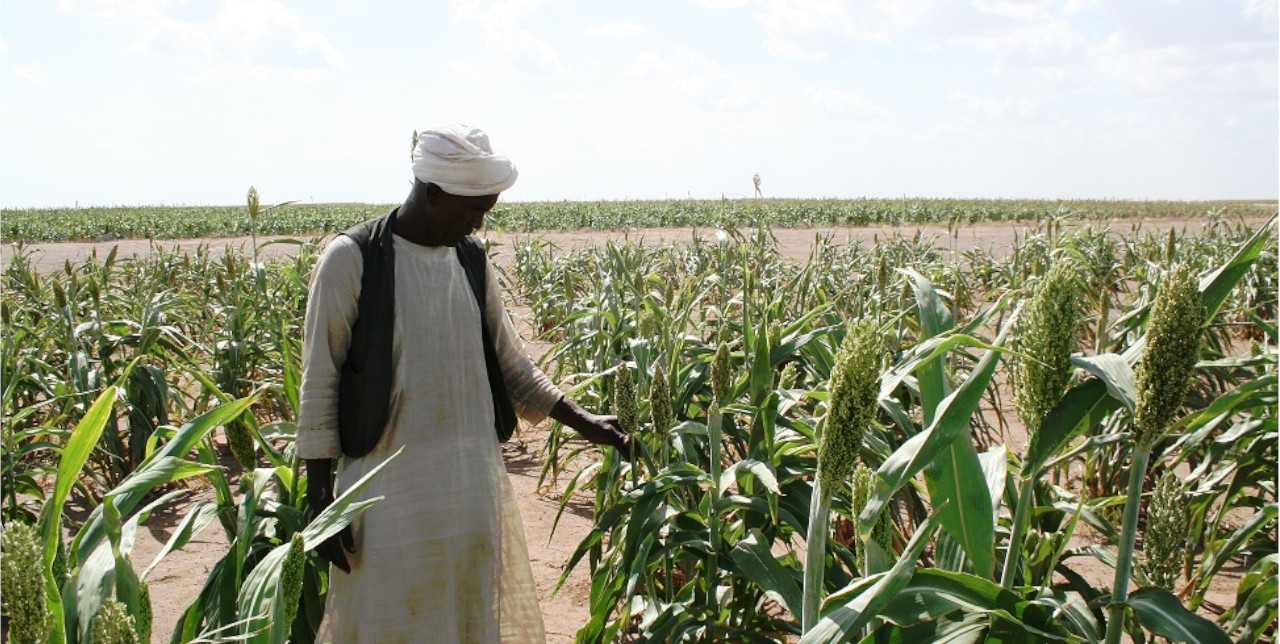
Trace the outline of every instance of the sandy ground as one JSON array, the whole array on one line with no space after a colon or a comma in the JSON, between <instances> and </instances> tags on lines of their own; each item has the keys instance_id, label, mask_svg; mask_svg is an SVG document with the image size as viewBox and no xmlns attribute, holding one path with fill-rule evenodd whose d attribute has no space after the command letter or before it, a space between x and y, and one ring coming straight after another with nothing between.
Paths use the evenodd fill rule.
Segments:
<instances>
[{"instance_id":1,"label":"sandy ground","mask_svg":"<svg viewBox=\"0 0 1280 644\"><path fill-rule=\"evenodd\" d=\"M572 643L574 633L587 621L590 583L582 564L556 596L551 594L576 546L591 531L590 506L571 504L552 533L560 498L556 492L540 493L536 486L542 463L537 454L548 433L545 426L524 429L503 450L521 511L550 644ZM155 609L154 643L167 642L177 618L200 590L212 567L228 548L216 521L184 548L167 556L148 576ZM919 234L957 252L981 246L1001 256L1028 233L1029 225L976 225L957 230L953 237L945 227L836 227L812 229L774 229L784 255L803 261L817 237L828 236L838 244L859 240L870 244L876 237ZM150 254L157 248L191 250L204 245L216 253L224 248L249 253L250 238L222 238L214 239L167 241L128 240L111 242L34 244L26 246L40 271L58 270L68 261L74 264L95 252L102 258L116 245L121 257ZM686 241L697 235L710 239L717 233L714 229L671 228L646 230L527 233L487 233L498 245L497 263L510 263L513 243L520 240L542 239L565 251L615 240L629 240L648 243ZM191 494L154 515L140 530L132 558L139 571L147 567L192 505L213 498L209 489L194 489ZM1171 228L1196 232L1207 221L1156 219L1143 222L1128 220L1109 223L1111 229L1123 235L1135 231L1167 232ZM1230 570L1215 581L1209 603L1231 606L1240 571ZM1108 585L1112 570L1089 558L1073 559L1073 568L1102 585ZM263 258L280 258L296 251L296 244L274 244L261 248ZM1025 436L1015 426L1008 437L1010 446L1017 451L1025 445ZM0 262L7 264L14 254L14 244L0 246ZM531 353L540 354L547 347L530 344ZM1079 537L1081 544L1101 542L1085 535ZM1249 224L1259 226L1266 218L1258 218Z\"/></svg>"}]
</instances>

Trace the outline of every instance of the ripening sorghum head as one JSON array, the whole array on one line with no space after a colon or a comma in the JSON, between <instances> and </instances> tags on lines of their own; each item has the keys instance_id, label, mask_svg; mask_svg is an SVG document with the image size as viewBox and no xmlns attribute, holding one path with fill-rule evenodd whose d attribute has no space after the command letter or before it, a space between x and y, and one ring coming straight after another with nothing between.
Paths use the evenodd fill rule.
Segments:
<instances>
[{"instance_id":1,"label":"ripening sorghum head","mask_svg":"<svg viewBox=\"0 0 1280 644\"><path fill-rule=\"evenodd\" d=\"M1012 379L1015 407L1029 434L1035 434L1045 417L1060 401L1065 393L1073 368L1069 357L1076 348L1080 319L1077 297L1077 281L1075 268L1068 262L1058 262L1052 267L1023 308L1015 326L1013 349L1018 355L1013 358Z\"/></svg>"},{"instance_id":2,"label":"ripening sorghum head","mask_svg":"<svg viewBox=\"0 0 1280 644\"><path fill-rule=\"evenodd\" d=\"M1141 445L1153 445L1175 418L1188 392L1201 345L1201 329L1205 320L1205 310L1198 286L1198 277L1188 264L1180 264L1165 275L1151 309L1141 361L1136 369L1137 403L1134 415L1134 423L1137 442Z\"/></svg>"},{"instance_id":3,"label":"ripening sorghum head","mask_svg":"<svg viewBox=\"0 0 1280 644\"><path fill-rule=\"evenodd\" d=\"M873 320L862 320L851 327L837 351L834 367L830 378L828 411L818 445L818 477L823 490L833 491L852 470L858 456L866 430L875 419L878 403L880 369L884 351L883 337Z\"/></svg>"}]
</instances>

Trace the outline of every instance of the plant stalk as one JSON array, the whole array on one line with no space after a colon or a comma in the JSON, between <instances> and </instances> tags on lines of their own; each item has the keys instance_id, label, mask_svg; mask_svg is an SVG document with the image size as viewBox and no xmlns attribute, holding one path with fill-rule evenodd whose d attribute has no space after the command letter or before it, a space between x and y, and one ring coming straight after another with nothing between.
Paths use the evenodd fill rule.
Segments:
<instances>
[{"instance_id":1,"label":"plant stalk","mask_svg":"<svg viewBox=\"0 0 1280 644\"><path fill-rule=\"evenodd\" d=\"M717 591L719 584L719 571L718 556L720 540L718 508L719 498L720 458L721 430L724 417L717 404L711 410L708 425L709 468L711 476L709 495L708 540L710 551L705 571L706 575L707 611L705 633L707 642L714 642L714 629L719 608L717 598Z\"/></svg>"},{"instance_id":2,"label":"plant stalk","mask_svg":"<svg viewBox=\"0 0 1280 644\"><path fill-rule=\"evenodd\" d=\"M822 489L819 479L815 477L808 528L805 541L806 547L803 582L802 633L806 633L816 624L824 581L825 556L828 537L829 515L831 502L829 493Z\"/></svg>"},{"instance_id":3,"label":"plant stalk","mask_svg":"<svg viewBox=\"0 0 1280 644\"><path fill-rule=\"evenodd\" d=\"M1120 644L1124 628L1124 620L1129 581L1131 576L1139 510L1143 483L1152 446L1139 444L1136 448L1130 471L1130 477L1121 533L1112 598L1108 607L1109 615L1105 640L1106 644Z\"/></svg>"},{"instance_id":4,"label":"plant stalk","mask_svg":"<svg viewBox=\"0 0 1280 644\"><path fill-rule=\"evenodd\" d=\"M1026 533L1030 503L1034 493L1033 486L1035 480L1020 476L1019 497L1011 528L1001 580L1001 586L1007 590L1012 590L1015 581L1017 569L1020 564L1021 548L1021 543Z\"/></svg>"}]
</instances>

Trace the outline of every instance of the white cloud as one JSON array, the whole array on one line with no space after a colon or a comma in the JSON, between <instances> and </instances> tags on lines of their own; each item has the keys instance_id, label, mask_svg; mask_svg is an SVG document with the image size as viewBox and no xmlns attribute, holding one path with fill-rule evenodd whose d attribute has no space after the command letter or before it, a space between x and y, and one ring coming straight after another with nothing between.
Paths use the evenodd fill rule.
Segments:
<instances>
[{"instance_id":1,"label":"white cloud","mask_svg":"<svg viewBox=\"0 0 1280 644\"><path fill-rule=\"evenodd\" d=\"M755 103L759 97L759 92L754 86L740 81L722 69L719 64L692 50L681 47L670 57L648 52L637 55L633 63L633 72L636 76L658 82L674 94L685 99L691 99L721 110L736 110L745 108Z\"/></svg>"},{"instance_id":2,"label":"white cloud","mask_svg":"<svg viewBox=\"0 0 1280 644\"><path fill-rule=\"evenodd\" d=\"M1190 47L1180 45L1144 46L1132 43L1124 33L1116 33L1094 50L1092 63L1101 74L1119 88L1139 96L1176 98L1182 100L1196 98L1212 100L1260 100L1275 104L1277 89L1277 68L1274 46L1258 43L1243 43L1222 46Z\"/></svg>"},{"instance_id":3,"label":"white cloud","mask_svg":"<svg viewBox=\"0 0 1280 644\"><path fill-rule=\"evenodd\" d=\"M647 33L647 29L642 25L633 22L625 21L592 26L587 29L587 34L595 37L609 39L624 39L637 37Z\"/></svg>"},{"instance_id":4,"label":"white cloud","mask_svg":"<svg viewBox=\"0 0 1280 644\"><path fill-rule=\"evenodd\" d=\"M740 8L746 5L749 0L690 0L694 4L713 9L733 9Z\"/></svg>"},{"instance_id":5,"label":"white cloud","mask_svg":"<svg viewBox=\"0 0 1280 644\"><path fill-rule=\"evenodd\" d=\"M850 120L870 120L886 118L892 115L888 110L865 99L859 95L851 92L830 88L823 88L811 87L805 91L805 95L825 113L834 118Z\"/></svg>"},{"instance_id":6,"label":"white cloud","mask_svg":"<svg viewBox=\"0 0 1280 644\"><path fill-rule=\"evenodd\" d=\"M7 42L5 42L3 38L0 38L0 53L6 53L10 50Z\"/></svg>"},{"instance_id":7,"label":"white cloud","mask_svg":"<svg viewBox=\"0 0 1280 644\"><path fill-rule=\"evenodd\" d=\"M1242 14L1245 18L1255 22L1271 33L1276 33L1277 25L1280 20L1280 0L1245 0L1242 9Z\"/></svg>"},{"instance_id":8,"label":"white cloud","mask_svg":"<svg viewBox=\"0 0 1280 644\"><path fill-rule=\"evenodd\" d=\"M1036 113L1039 103L1037 99L1024 96L1007 96L1001 97L979 96L964 90L953 90L947 98L964 112L979 119L1006 122L1012 119L1020 119L1032 116Z\"/></svg>"},{"instance_id":9,"label":"white cloud","mask_svg":"<svg viewBox=\"0 0 1280 644\"><path fill-rule=\"evenodd\" d=\"M19 78L41 88L45 88L49 86L49 81L46 73L39 65L33 64L24 64L14 68L14 74Z\"/></svg>"},{"instance_id":10,"label":"white cloud","mask_svg":"<svg viewBox=\"0 0 1280 644\"><path fill-rule=\"evenodd\" d=\"M525 65L531 62L536 69L547 71L563 71L557 51L545 41L535 36L520 24L524 19L533 14L546 4L546 0L500 0L492 3L481 0L455 0L453 4L454 20L462 22L474 22L482 27L486 35L486 47L507 62L516 65Z\"/></svg>"},{"instance_id":11,"label":"white cloud","mask_svg":"<svg viewBox=\"0 0 1280 644\"><path fill-rule=\"evenodd\" d=\"M171 10L186 4L169 0L60 0L59 8L66 12L120 21L138 34L128 48L135 53L168 55L193 61L198 65L197 77L225 74L229 76L314 78L323 75L327 70L347 68L345 57L322 33L308 27L300 17L275 0L222 0L210 17L202 19L185 19L174 16Z\"/></svg>"}]
</instances>

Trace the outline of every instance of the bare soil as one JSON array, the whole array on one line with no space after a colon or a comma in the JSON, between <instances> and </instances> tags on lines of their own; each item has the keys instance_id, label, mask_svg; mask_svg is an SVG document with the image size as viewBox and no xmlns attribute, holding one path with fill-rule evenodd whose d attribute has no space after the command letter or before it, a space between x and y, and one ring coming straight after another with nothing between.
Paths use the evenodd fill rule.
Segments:
<instances>
[{"instance_id":1,"label":"bare soil","mask_svg":"<svg viewBox=\"0 0 1280 644\"><path fill-rule=\"evenodd\" d=\"M553 530L561 499L556 489L539 491L537 483L542 464L539 451L548 434L548 425L526 428L502 449L521 512L550 644L568 644L588 618L590 583L584 565L575 570L557 594L552 594L575 548L591 529L589 500L573 499ZM918 235L956 253L979 247L1001 257L1036 227L1032 224L984 224L952 230L938 226L834 227L772 230L784 255L800 261L806 259L816 239L826 237L839 244L858 242L869 244L879 237ZM155 612L153 642L168 642L174 623L202 587L213 565L226 553L227 545L218 526L213 524L181 550L168 555L148 576ZM103 258L115 246L120 257L145 256L159 250L192 250L203 247L212 252L252 252L249 237L187 240L125 240L121 241L29 244L24 247L40 271L60 270L67 261L74 265L94 253ZM681 243L699 236L709 240L718 232L712 228L667 228L642 230L521 233L490 232L486 235L498 245L496 263L509 266L516 241L541 239L565 251L621 240L649 243ZM188 496L154 514L139 533L132 557L140 572L148 566L194 503L213 499L210 489L196 489ZM1166 233L1170 228L1194 233L1211 223L1206 220L1150 219L1073 224L1109 228L1117 234ZM1241 571L1229 569L1214 580L1209 597L1210 608L1232 606ZM1098 585L1109 586L1113 570L1090 557L1071 559L1071 567ZM273 244L260 248L260 257L267 261L287 257L298 251L295 244ZM1014 451L1024 449L1027 437L1020 425L1007 426L1006 442ZM15 254L15 244L0 245L0 263L7 264ZM1080 545L1102 543L1101 539L1083 532L1076 540ZM541 355L547 348L529 340L530 353ZM1267 218L1246 221L1251 226L1261 226ZM512 311L518 318L528 311L516 306ZM526 339L532 336L525 325L521 330ZM1007 409L1004 419L1017 418Z\"/></svg>"}]
</instances>

